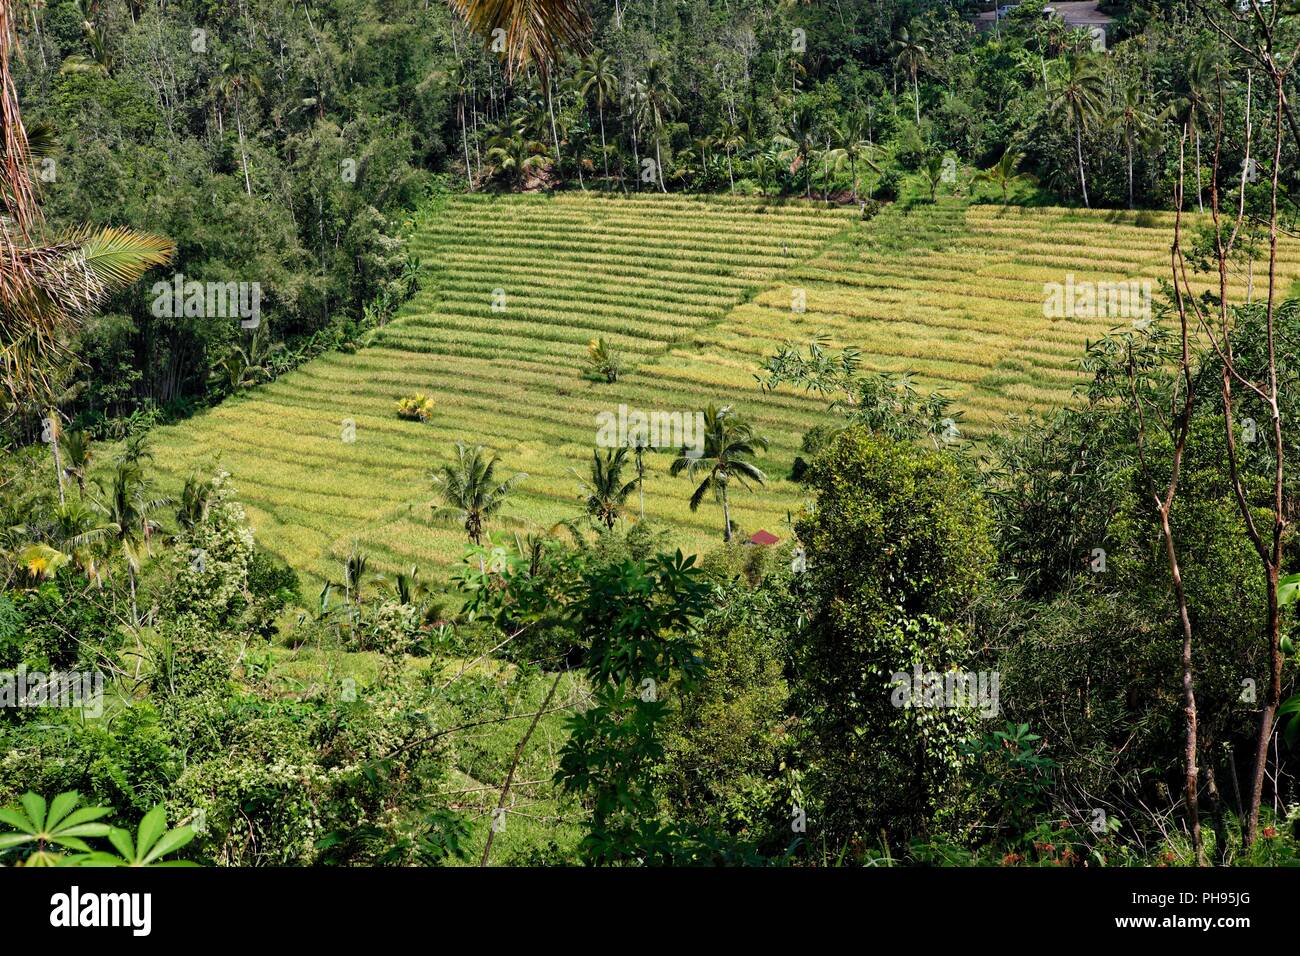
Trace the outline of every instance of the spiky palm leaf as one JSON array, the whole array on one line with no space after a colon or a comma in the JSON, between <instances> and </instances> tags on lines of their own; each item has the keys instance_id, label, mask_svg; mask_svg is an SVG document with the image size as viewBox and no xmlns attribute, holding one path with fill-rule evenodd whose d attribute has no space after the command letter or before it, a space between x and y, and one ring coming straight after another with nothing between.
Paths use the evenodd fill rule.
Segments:
<instances>
[{"instance_id":1,"label":"spiky palm leaf","mask_svg":"<svg viewBox=\"0 0 1300 956\"><path fill-rule=\"evenodd\" d=\"M1032 183L1036 180L1031 174L1019 172L1018 168L1023 159L1023 154L1016 151L1009 145L996 163L988 168L977 173L974 178L976 182L987 182L998 187L1005 203L1010 187L1020 182Z\"/></svg>"},{"instance_id":2,"label":"spiky palm leaf","mask_svg":"<svg viewBox=\"0 0 1300 956\"><path fill-rule=\"evenodd\" d=\"M201 525L207 518L216 487L211 479L195 473L188 476L185 481L181 493L176 514L180 528L191 530Z\"/></svg>"},{"instance_id":3,"label":"spiky palm leaf","mask_svg":"<svg viewBox=\"0 0 1300 956\"><path fill-rule=\"evenodd\" d=\"M166 238L121 227L80 227L47 244L30 246L11 244L6 254L12 271L0 268L0 376L7 392L15 398L48 385L47 368L63 356L65 340L71 330L115 291L133 284L152 267L167 264L174 253L174 245Z\"/></svg>"},{"instance_id":4,"label":"spiky palm leaf","mask_svg":"<svg viewBox=\"0 0 1300 956\"><path fill-rule=\"evenodd\" d=\"M172 503L170 498L149 498L149 487L137 466L120 462L114 469L111 482L105 483L102 478L95 481L102 497L91 504L106 520L102 526L77 536L76 543L80 544L103 538L112 539L125 560L132 575L138 573L145 557L150 553L150 539L162 526L150 516Z\"/></svg>"},{"instance_id":5,"label":"spiky palm leaf","mask_svg":"<svg viewBox=\"0 0 1300 956\"><path fill-rule=\"evenodd\" d=\"M83 428L62 433L59 438L62 454L64 472L76 481L80 493L84 496L84 485L93 456L91 434Z\"/></svg>"},{"instance_id":6,"label":"spiky palm leaf","mask_svg":"<svg viewBox=\"0 0 1300 956\"><path fill-rule=\"evenodd\" d=\"M622 482L622 472L626 463L628 448L607 449L603 456L598 449L593 450L589 479L582 479L575 470L570 469L579 479L587 515L612 530L617 520L623 513L626 500L638 486L639 478L626 482Z\"/></svg>"},{"instance_id":7,"label":"spiky palm leaf","mask_svg":"<svg viewBox=\"0 0 1300 956\"><path fill-rule=\"evenodd\" d=\"M521 472L502 482L496 482L495 471L499 458L495 455L488 456L482 446L469 447L463 441L455 444L456 459L454 463L442 465L432 479L443 501L443 506L433 506L434 519L453 517L462 522L471 541L478 546L481 542L484 521L497 513L515 485L529 476Z\"/></svg>"},{"instance_id":8,"label":"spiky palm leaf","mask_svg":"<svg viewBox=\"0 0 1300 956\"><path fill-rule=\"evenodd\" d=\"M711 490L717 501L727 510L727 487L733 478L748 491L751 483L764 484L767 476L749 459L768 448L768 439L756 434L750 424L736 415L730 405L720 409L710 406L704 413L703 450L698 457L689 456L684 449L670 466L670 474L675 477L684 472L691 480L700 475L705 476L690 499L690 509L695 512ZM732 533L728 515L724 532L728 542Z\"/></svg>"}]
</instances>

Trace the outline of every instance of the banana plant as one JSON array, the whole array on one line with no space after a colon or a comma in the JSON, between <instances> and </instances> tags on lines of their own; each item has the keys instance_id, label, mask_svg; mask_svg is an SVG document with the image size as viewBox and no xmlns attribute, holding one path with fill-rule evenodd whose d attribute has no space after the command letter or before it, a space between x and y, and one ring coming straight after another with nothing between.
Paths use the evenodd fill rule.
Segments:
<instances>
[{"instance_id":1,"label":"banana plant","mask_svg":"<svg viewBox=\"0 0 1300 956\"><path fill-rule=\"evenodd\" d=\"M20 799L20 807L0 807L0 821L17 832L0 833L0 852L34 842L35 850L23 860L25 866L54 866L77 861L77 857L68 857L50 848L57 847L87 855L92 849L82 838L108 836L111 828L107 824L96 822L112 810L106 807L84 807L76 809L81 799L76 791L61 793L49 804L39 795L29 792Z\"/></svg>"}]
</instances>

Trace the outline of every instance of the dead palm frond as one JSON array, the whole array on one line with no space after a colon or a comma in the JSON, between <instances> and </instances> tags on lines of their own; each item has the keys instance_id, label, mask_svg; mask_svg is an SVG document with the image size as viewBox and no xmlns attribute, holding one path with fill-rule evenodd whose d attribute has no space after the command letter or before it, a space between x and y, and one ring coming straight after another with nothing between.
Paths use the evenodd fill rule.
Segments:
<instances>
[{"instance_id":1,"label":"dead palm frond","mask_svg":"<svg viewBox=\"0 0 1300 956\"><path fill-rule=\"evenodd\" d=\"M530 64L535 66L545 78L566 48L581 48L590 34L591 22L581 0L450 0L453 10L462 17L471 28L492 42L499 39L502 45L491 48L503 54L504 65L509 75Z\"/></svg>"},{"instance_id":2,"label":"dead palm frond","mask_svg":"<svg viewBox=\"0 0 1300 956\"><path fill-rule=\"evenodd\" d=\"M17 48L13 0L0 0L0 385L0 398L12 398L50 390L49 369L61 356L70 331L113 292L138 280L149 268L169 262L175 249L168 239L117 227L82 227L51 239L43 235L32 172L33 161L49 155L55 143L52 129L37 125L30 136L23 124L18 97L11 70L11 59Z\"/></svg>"}]
</instances>

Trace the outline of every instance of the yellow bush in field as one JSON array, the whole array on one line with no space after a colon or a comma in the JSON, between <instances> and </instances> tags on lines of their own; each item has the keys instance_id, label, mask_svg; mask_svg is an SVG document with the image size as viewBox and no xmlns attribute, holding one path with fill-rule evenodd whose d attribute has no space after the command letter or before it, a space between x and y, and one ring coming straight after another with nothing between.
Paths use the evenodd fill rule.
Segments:
<instances>
[{"instance_id":1,"label":"yellow bush in field","mask_svg":"<svg viewBox=\"0 0 1300 956\"><path fill-rule=\"evenodd\" d=\"M395 403L398 416L402 419L426 422L432 417L435 407L435 403L433 399L423 393L417 393L413 396L400 399Z\"/></svg>"}]
</instances>

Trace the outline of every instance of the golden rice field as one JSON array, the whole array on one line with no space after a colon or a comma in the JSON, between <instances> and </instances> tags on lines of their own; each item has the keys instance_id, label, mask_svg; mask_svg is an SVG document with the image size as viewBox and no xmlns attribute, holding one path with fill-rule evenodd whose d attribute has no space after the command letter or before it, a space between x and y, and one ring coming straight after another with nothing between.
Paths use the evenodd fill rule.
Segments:
<instances>
[{"instance_id":1,"label":"golden rice field","mask_svg":"<svg viewBox=\"0 0 1300 956\"><path fill-rule=\"evenodd\" d=\"M310 585L339 577L339 565L354 548L367 553L376 570L417 565L437 578L464 553L463 531L432 523L430 474L458 440L483 444L501 455L504 472L529 475L506 509L514 525L547 527L582 511L574 468L585 469L595 440L597 414L624 405L646 411L694 410L710 402L736 404L771 440L766 488L733 494L733 519L748 533L763 527L784 538L802 496L787 476L803 432L825 414L821 400L789 390L764 395L755 384L757 365L782 341L827 333L836 344L861 347L867 368L915 372L920 385L947 388L965 414L964 433L976 439L1006 420L1069 402L1084 344L1118 323L1109 318L1044 318L1044 283L1160 279L1167 272L1172 217L1072 210L969 205L953 201L886 212L864 224L855 211L717 197L559 195L455 198L423 222L411 241L426 274L422 289L367 349L320 358L288 375L155 435L156 461L170 483L219 461L230 473L261 541L301 571ZM693 485L668 476L669 454L648 458L646 517L673 529L684 550L699 549L721 539L721 510L708 501L693 515L686 506ZM604 336L625 357L624 375L612 386L583 378L585 347L596 336ZM393 402L417 392L433 395L438 407L429 423L400 420ZM1284 285L1300 275L1300 245L1283 250ZM791 310L795 289L803 292L805 312ZM1233 292L1244 298L1244 275Z\"/></svg>"}]
</instances>

